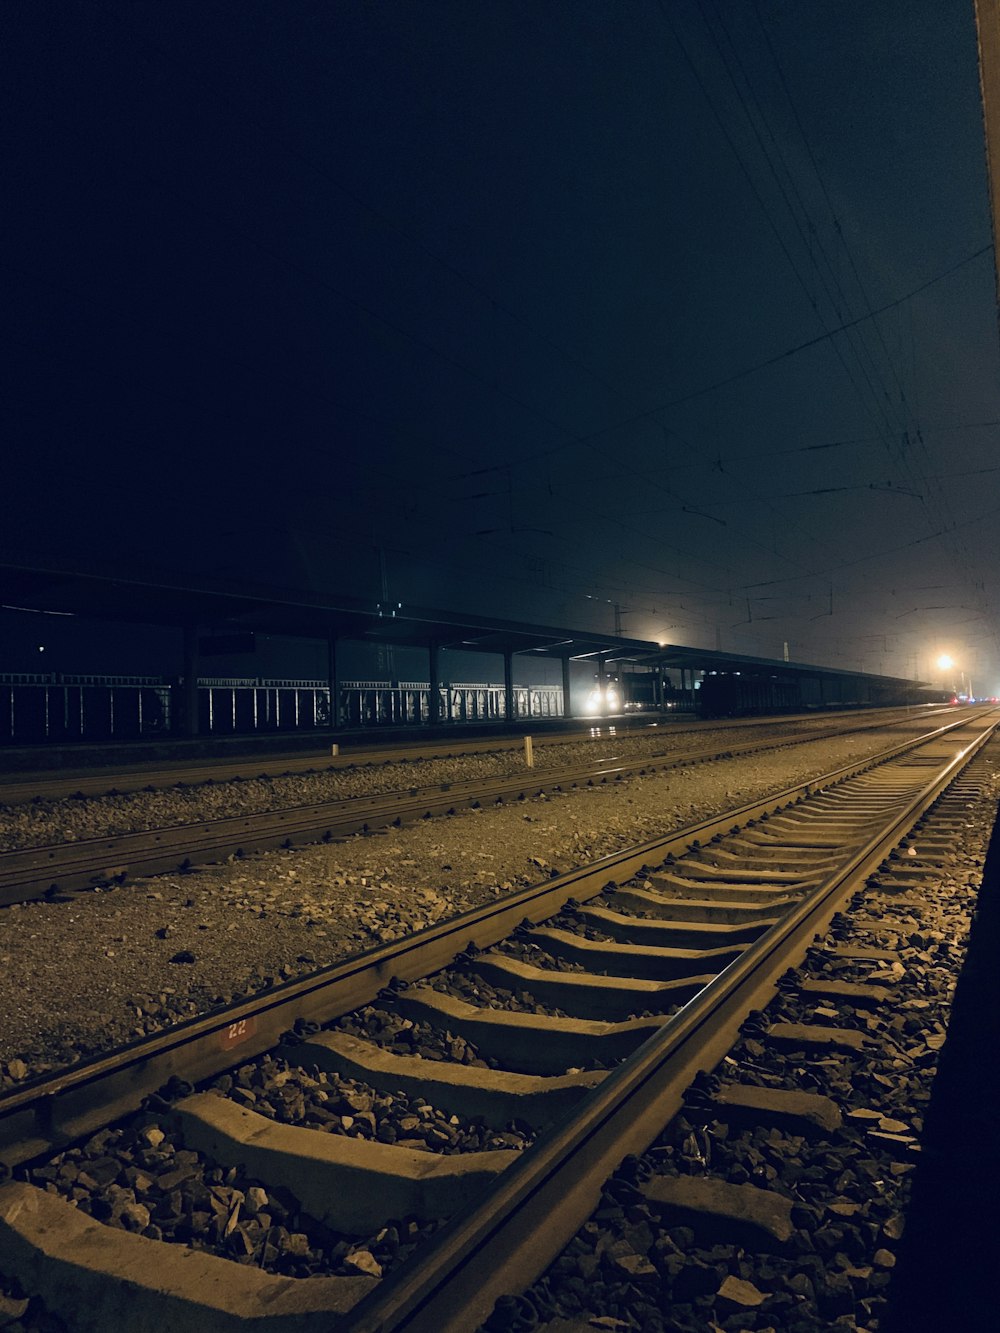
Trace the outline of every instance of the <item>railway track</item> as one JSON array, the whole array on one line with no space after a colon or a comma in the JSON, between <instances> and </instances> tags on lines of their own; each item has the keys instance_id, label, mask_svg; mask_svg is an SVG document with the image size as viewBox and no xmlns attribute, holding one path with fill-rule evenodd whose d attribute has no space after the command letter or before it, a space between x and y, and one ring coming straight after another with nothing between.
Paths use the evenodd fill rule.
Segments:
<instances>
[{"instance_id":1,"label":"railway track","mask_svg":"<svg viewBox=\"0 0 1000 1333\"><path fill-rule=\"evenodd\" d=\"M474 1330L500 1299L529 1286L584 1221L624 1155L642 1155L680 1108L693 1077L725 1056L748 1012L758 1010L854 891L860 890L984 746L997 719L979 716L894 747L876 764L869 760L517 894L499 903L9 1095L0 1102L0 1154L20 1174L45 1154L58 1156L38 1174L0 1187L4 1271L80 1328L237 1328L268 1315L264 1328ZM227 1256L243 1245L243 1263L156 1240L191 1180L214 1248ZM282 1124L280 1087L320 1091L301 1123ZM116 1159L102 1127L127 1112L124 1159ZM451 1220L407 1261L390 1262L452 1212ZM179 1075L193 1085L223 1075L214 1092L164 1086ZM305 1284L259 1269L268 1260L278 1273L322 1273ZM767 1039L833 1040L820 1032L774 1033ZM810 994L846 1000L827 976ZM742 1092L741 1111L752 1114L766 1098ZM405 1112L392 1123L382 1103L395 1097ZM658 1184L657 1207L670 1207L670 1187ZM74 1144L97 1133L81 1160ZM475 1152L451 1150L472 1135ZM327 1033L313 1027L341 1016Z\"/></svg>"},{"instance_id":2,"label":"railway track","mask_svg":"<svg viewBox=\"0 0 1000 1333\"><path fill-rule=\"evenodd\" d=\"M523 750L523 737L504 736L468 737L459 734L447 739L415 741L405 745L373 745L337 743L337 754L330 753L332 746L311 753L251 754L234 759L127 766L108 771L78 770L68 776L53 777L39 772L26 779L16 774L0 774L0 801L13 805L40 798L59 799L80 795L97 796L179 785L195 786L222 781L339 770L360 766L378 766L471 754ZM545 745L567 745L632 733L636 728L635 722L618 726L606 724L563 732L544 732Z\"/></svg>"},{"instance_id":3,"label":"railway track","mask_svg":"<svg viewBox=\"0 0 1000 1333\"><path fill-rule=\"evenodd\" d=\"M358 744L356 738L339 743L336 756L328 748L310 753L257 753L237 758L120 766L112 770L77 769L55 776L40 772L24 777L16 772L0 773L0 804L15 805L38 799L55 800L80 796L114 795L179 785L192 786L231 780L340 770L357 766L382 765L493 752L523 751L523 736L468 737L459 732L445 739L414 740L404 745ZM545 729L535 742L548 748L585 742L598 746L625 737L659 732L662 737L701 733L707 725L714 731L763 727L773 728L806 723L823 725L824 717L809 713L798 717L719 720L706 724L669 717L652 722L638 714L618 719L594 719L593 723L555 730ZM930 717L948 710L933 706L878 710L884 719L914 714ZM871 710L837 713L839 721L870 714Z\"/></svg>"},{"instance_id":4,"label":"railway track","mask_svg":"<svg viewBox=\"0 0 1000 1333\"><path fill-rule=\"evenodd\" d=\"M733 742L725 748L696 746L678 753L653 750L641 758L624 759L613 750L589 762L545 769L544 775L529 768L513 776L440 783L427 787L402 790L118 835L53 844L0 853L0 905L83 889L136 876L169 871L248 852L344 837L374 828L403 824L464 808L520 799L543 791L596 782L608 782L688 764L749 755L770 749L882 728L892 721L911 727L926 725L926 715L915 718L907 711L889 718L867 714L844 725L810 726L792 734Z\"/></svg>"}]
</instances>

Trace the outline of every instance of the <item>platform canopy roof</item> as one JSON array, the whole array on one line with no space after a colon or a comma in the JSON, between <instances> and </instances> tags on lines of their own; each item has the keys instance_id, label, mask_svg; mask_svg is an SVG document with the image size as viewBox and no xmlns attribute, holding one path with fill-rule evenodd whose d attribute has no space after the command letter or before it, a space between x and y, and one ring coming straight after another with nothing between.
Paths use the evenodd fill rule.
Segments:
<instances>
[{"instance_id":1,"label":"platform canopy roof","mask_svg":"<svg viewBox=\"0 0 1000 1333\"><path fill-rule=\"evenodd\" d=\"M655 642L510 621L474 613L455 613L392 601L384 602L304 590L269 587L256 582L214 581L186 576L119 576L114 573L4 564L0 564L0 605L6 608L69 614L97 620L197 628L204 632L251 631L317 639L338 638L380 644L449 648L466 651L530 653L536 656L641 660L659 647Z\"/></svg>"},{"instance_id":2,"label":"platform canopy roof","mask_svg":"<svg viewBox=\"0 0 1000 1333\"><path fill-rule=\"evenodd\" d=\"M102 621L196 628L203 633L249 631L315 639L338 638L370 643L498 653L509 652L554 658L602 659L607 663L694 670L861 678L911 686L924 682L801 663L506 620L476 613L458 613L393 601L382 602L333 593L276 587L230 579L216 581L188 575L172 576L160 573L120 575L107 569L75 569L0 563L0 607L67 614Z\"/></svg>"}]
</instances>

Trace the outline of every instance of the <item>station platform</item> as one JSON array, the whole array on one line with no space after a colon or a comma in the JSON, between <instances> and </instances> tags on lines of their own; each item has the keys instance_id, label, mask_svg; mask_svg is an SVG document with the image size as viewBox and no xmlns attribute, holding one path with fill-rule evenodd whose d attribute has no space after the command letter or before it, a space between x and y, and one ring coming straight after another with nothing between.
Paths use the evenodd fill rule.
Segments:
<instances>
[{"instance_id":1,"label":"station platform","mask_svg":"<svg viewBox=\"0 0 1000 1333\"><path fill-rule=\"evenodd\" d=\"M996 963L1000 950L1000 816L989 846L965 964L958 985L925 1123L922 1146L896 1272L889 1290L889 1305L882 1333L949 1333L995 1327L1000 1307L998 1225L1000 1202L1000 1141L996 1111L1000 1096L1000 982Z\"/></svg>"}]
</instances>

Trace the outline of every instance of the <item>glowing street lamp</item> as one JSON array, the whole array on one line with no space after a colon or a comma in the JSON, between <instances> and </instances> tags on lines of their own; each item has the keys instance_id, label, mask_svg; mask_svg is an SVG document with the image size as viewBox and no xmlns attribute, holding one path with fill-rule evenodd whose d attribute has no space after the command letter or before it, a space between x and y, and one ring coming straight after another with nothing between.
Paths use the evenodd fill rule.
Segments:
<instances>
[{"instance_id":1,"label":"glowing street lamp","mask_svg":"<svg viewBox=\"0 0 1000 1333\"><path fill-rule=\"evenodd\" d=\"M966 698L972 700L972 680L963 669L959 668L951 655L946 653L941 653L936 660L936 666L942 674L954 671L953 680L956 675L960 683L959 692Z\"/></svg>"}]
</instances>

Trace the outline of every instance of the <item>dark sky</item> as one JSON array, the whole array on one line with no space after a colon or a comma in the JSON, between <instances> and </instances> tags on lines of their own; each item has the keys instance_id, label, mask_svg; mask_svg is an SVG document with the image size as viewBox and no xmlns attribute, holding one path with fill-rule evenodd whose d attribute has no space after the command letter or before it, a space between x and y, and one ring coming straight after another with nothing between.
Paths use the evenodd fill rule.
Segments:
<instances>
[{"instance_id":1,"label":"dark sky","mask_svg":"<svg viewBox=\"0 0 1000 1333\"><path fill-rule=\"evenodd\" d=\"M11 139L5 189L13 208L4 246L4 556L204 572L376 595L431 605L610 631L616 614L630 636L776 656L927 678L947 650L982 690L1000 690L997 608L1000 390L992 249L971 0L600 0L125 2L6 0L0 9L3 122Z\"/></svg>"}]
</instances>

